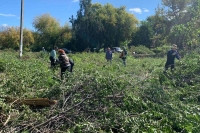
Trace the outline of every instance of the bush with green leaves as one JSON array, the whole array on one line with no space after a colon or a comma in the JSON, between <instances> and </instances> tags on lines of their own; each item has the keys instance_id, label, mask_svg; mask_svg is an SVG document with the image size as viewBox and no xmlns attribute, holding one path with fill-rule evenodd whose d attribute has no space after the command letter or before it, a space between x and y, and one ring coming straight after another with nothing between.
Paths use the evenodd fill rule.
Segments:
<instances>
[{"instance_id":1,"label":"bush with green leaves","mask_svg":"<svg viewBox=\"0 0 200 133\"><path fill-rule=\"evenodd\" d=\"M135 52L137 54L145 54L148 55L146 54L150 55L154 55L154 52L148 48L142 45L138 45L140 46L131 46L130 51L131 53Z\"/></svg>"},{"instance_id":2,"label":"bush with green leaves","mask_svg":"<svg viewBox=\"0 0 200 133\"><path fill-rule=\"evenodd\" d=\"M151 50L158 56L161 56L162 57L166 55L167 54L167 50L168 52L171 48L171 46L167 45L163 45L159 47L157 47Z\"/></svg>"}]
</instances>

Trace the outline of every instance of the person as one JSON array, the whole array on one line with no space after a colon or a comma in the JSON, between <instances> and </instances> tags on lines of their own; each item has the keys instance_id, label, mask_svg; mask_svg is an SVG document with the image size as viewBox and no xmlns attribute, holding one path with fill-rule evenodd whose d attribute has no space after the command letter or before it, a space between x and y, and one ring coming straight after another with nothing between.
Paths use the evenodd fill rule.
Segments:
<instances>
[{"instance_id":1,"label":"person","mask_svg":"<svg viewBox=\"0 0 200 133\"><path fill-rule=\"evenodd\" d=\"M49 58L51 62L51 66L52 68L55 67L56 63L56 50L59 49L55 46L53 50L52 48L52 51L50 53L50 57Z\"/></svg>"},{"instance_id":2,"label":"person","mask_svg":"<svg viewBox=\"0 0 200 133\"><path fill-rule=\"evenodd\" d=\"M74 61L70 58L69 57L70 66L71 64L70 71L71 73L73 70L74 65Z\"/></svg>"},{"instance_id":3,"label":"person","mask_svg":"<svg viewBox=\"0 0 200 133\"><path fill-rule=\"evenodd\" d=\"M110 48L108 46L105 57L107 61L108 62L112 63L112 52Z\"/></svg>"},{"instance_id":4,"label":"person","mask_svg":"<svg viewBox=\"0 0 200 133\"><path fill-rule=\"evenodd\" d=\"M42 50L45 54L46 51L44 47L42 47Z\"/></svg>"},{"instance_id":5,"label":"person","mask_svg":"<svg viewBox=\"0 0 200 133\"><path fill-rule=\"evenodd\" d=\"M120 57L122 60L125 67L126 65L126 63L127 51L125 47L123 47L123 51L121 52Z\"/></svg>"},{"instance_id":6,"label":"person","mask_svg":"<svg viewBox=\"0 0 200 133\"><path fill-rule=\"evenodd\" d=\"M171 50L170 49L167 53L167 60L165 66L165 71L166 73L166 69L167 71L170 66L172 71L175 67L175 59L176 57L179 61L180 60L180 56L177 50L177 45L175 44L173 44Z\"/></svg>"},{"instance_id":7,"label":"person","mask_svg":"<svg viewBox=\"0 0 200 133\"><path fill-rule=\"evenodd\" d=\"M58 52L59 54L58 61L60 65L61 71L61 79L63 79L63 75L65 74L66 70L70 71L70 67L71 65L70 64L69 57L68 57L63 49L59 49Z\"/></svg>"}]
</instances>

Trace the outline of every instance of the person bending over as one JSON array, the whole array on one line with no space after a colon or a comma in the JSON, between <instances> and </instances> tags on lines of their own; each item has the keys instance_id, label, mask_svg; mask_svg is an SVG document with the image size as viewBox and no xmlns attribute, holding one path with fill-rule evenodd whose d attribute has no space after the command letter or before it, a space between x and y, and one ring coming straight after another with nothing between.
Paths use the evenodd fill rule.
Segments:
<instances>
[{"instance_id":1,"label":"person bending over","mask_svg":"<svg viewBox=\"0 0 200 133\"><path fill-rule=\"evenodd\" d=\"M67 69L70 73L70 68L71 66L69 60L69 58L66 54L64 50L60 49L58 51L59 54L58 61L60 65L61 73L61 79L63 79L63 76L65 73Z\"/></svg>"}]
</instances>

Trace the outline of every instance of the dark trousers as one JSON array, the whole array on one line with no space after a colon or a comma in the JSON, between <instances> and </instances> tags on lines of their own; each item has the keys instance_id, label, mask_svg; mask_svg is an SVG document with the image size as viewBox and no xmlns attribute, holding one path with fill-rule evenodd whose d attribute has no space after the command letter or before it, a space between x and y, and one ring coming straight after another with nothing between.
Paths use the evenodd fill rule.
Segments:
<instances>
[{"instance_id":1,"label":"dark trousers","mask_svg":"<svg viewBox=\"0 0 200 133\"><path fill-rule=\"evenodd\" d=\"M168 70L169 66L170 67L172 71L175 67L174 63L166 63L165 66L165 70Z\"/></svg>"},{"instance_id":2,"label":"dark trousers","mask_svg":"<svg viewBox=\"0 0 200 133\"><path fill-rule=\"evenodd\" d=\"M61 79L65 78L62 76L64 75L67 69L70 73L71 69L71 66L67 66L69 67L61 67Z\"/></svg>"},{"instance_id":3,"label":"dark trousers","mask_svg":"<svg viewBox=\"0 0 200 133\"><path fill-rule=\"evenodd\" d=\"M73 68L74 64L71 64L70 68L70 72L74 71L73 70Z\"/></svg>"},{"instance_id":4,"label":"dark trousers","mask_svg":"<svg viewBox=\"0 0 200 133\"><path fill-rule=\"evenodd\" d=\"M49 58L51 62L51 67L55 67L56 63L56 61L51 55L50 58Z\"/></svg>"},{"instance_id":5,"label":"dark trousers","mask_svg":"<svg viewBox=\"0 0 200 133\"><path fill-rule=\"evenodd\" d=\"M71 65L70 70L71 73L73 71L74 61L72 59L69 59L70 65Z\"/></svg>"},{"instance_id":6,"label":"dark trousers","mask_svg":"<svg viewBox=\"0 0 200 133\"><path fill-rule=\"evenodd\" d=\"M126 65L126 58L122 58L122 60L125 67Z\"/></svg>"}]
</instances>

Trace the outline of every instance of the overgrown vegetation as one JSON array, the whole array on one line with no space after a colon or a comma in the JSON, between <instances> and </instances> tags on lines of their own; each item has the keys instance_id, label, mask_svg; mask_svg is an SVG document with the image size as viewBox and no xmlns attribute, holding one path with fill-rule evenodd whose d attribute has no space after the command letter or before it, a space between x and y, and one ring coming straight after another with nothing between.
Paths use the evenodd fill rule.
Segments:
<instances>
[{"instance_id":1,"label":"overgrown vegetation","mask_svg":"<svg viewBox=\"0 0 200 133\"><path fill-rule=\"evenodd\" d=\"M154 55L155 53L153 51L146 47L142 45L140 45L136 47L134 46L131 47L130 50L131 53L135 52L135 54L145 54L148 55L146 54L150 55ZM167 52L167 51L166 50L166 52Z\"/></svg>"},{"instance_id":2,"label":"overgrown vegetation","mask_svg":"<svg viewBox=\"0 0 200 133\"><path fill-rule=\"evenodd\" d=\"M33 23L36 30L35 32L25 30L24 35L24 45L25 53L19 60L16 50L19 46L19 28L9 27L0 30L0 49L4 49L0 53L0 132L88 132L165 132L169 133L174 132L200 132L200 104L200 93L199 89L200 85L200 71L199 38L200 32L199 28L200 0L162 0L163 7L157 7L155 15L151 16L145 21L140 23L139 27L136 27L137 19L132 15L125 11L125 7L115 8L111 5L92 4L90 0L80 0L80 7L76 18L71 17L72 29L68 26L61 27L59 23L53 18L47 14L36 17ZM118 53L114 53L112 65L106 62L104 53L78 53L70 55L75 61L74 73L66 73L64 80L60 80L59 66L54 70L50 69L49 56L46 52L31 53L27 51L40 51L43 46L49 51L55 44L61 48L65 47L77 51L83 51L84 49L95 48L101 51L106 47L121 46L131 47L127 59L127 67L124 67ZM176 63L176 70L163 73L166 52L174 42L181 49L182 60ZM18 105L15 100L10 103L5 99L14 98L20 99L33 98L48 98L52 100L57 100L57 104L50 107L40 107L24 105ZM158 58L134 58L132 55L133 51L139 54L156 54Z\"/></svg>"},{"instance_id":3,"label":"overgrown vegetation","mask_svg":"<svg viewBox=\"0 0 200 133\"><path fill-rule=\"evenodd\" d=\"M199 87L200 57L198 53L192 53L187 55L179 62L177 62L177 69L173 72L169 71L164 75L163 68L165 62L165 58L151 58L135 59L129 55L127 59L127 67L123 66L116 52L112 64L107 64L104 58L104 54L86 53L71 55L75 62L74 72L71 74L68 73L65 80L61 81L59 75L59 70L52 71L49 67L48 56L41 57L41 53L28 53L21 59L17 59L17 53L1 52L0 60L4 60L3 66L6 66L4 71L0 72L0 90L1 96L0 101L1 111L0 109L1 131L6 132L72 132L198 132L200 128L199 103L200 96L199 91ZM47 98L59 101L56 105L48 108L38 108L25 105L19 106L12 103L6 103L5 97L28 98ZM5 125L6 119L8 121Z\"/></svg>"}]
</instances>

